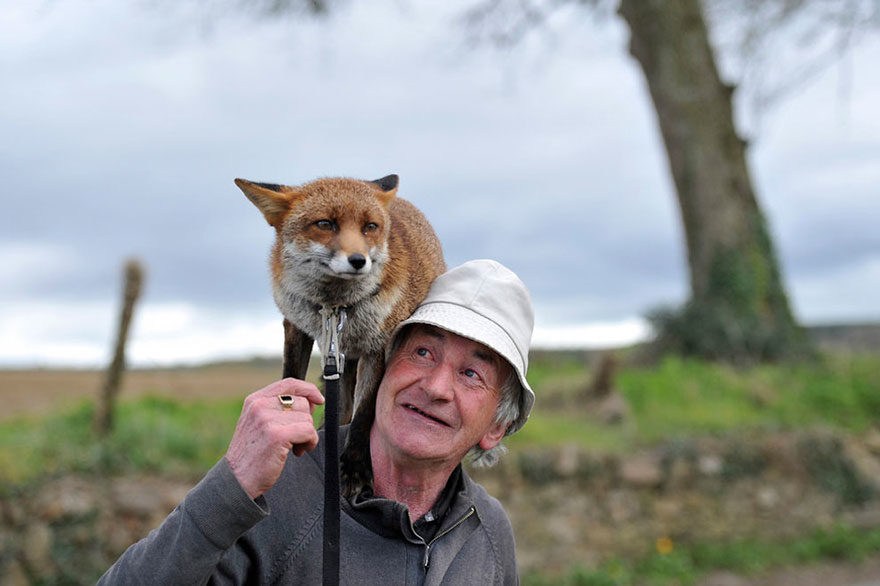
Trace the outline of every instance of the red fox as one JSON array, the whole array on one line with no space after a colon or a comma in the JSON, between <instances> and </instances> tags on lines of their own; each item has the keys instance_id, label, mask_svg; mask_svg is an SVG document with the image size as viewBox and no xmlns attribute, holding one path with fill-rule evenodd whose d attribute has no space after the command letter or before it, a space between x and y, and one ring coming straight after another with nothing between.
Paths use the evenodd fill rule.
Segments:
<instances>
[{"instance_id":1,"label":"red fox","mask_svg":"<svg viewBox=\"0 0 880 586\"><path fill-rule=\"evenodd\" d=\"M276 231L276 239L271 251L270 262L274 299L284 318L284 377L305 378L314 339L321 335L322 321L319 311L323 305L346 307L347 320L339 336L339 348L347 358L340 386L340 423L348 423L359 405L376 390L384 372L384 348L390 333L399 322L408 317L426 295L433 279L446 269L439 239L423 214L409 202L397 197L398 175L390 175L372 182L346 178L324 178L296 187L234 179L237 185Z\"/></svg>"}]
</instances>

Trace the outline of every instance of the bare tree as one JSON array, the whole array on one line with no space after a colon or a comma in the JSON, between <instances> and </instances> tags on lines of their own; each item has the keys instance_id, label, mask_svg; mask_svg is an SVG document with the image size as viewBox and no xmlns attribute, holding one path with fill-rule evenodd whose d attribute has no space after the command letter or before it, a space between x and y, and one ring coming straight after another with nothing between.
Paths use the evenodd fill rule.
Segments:
<instances>
[{"instance_id":1,"label":"bare tree","mask_svg":"<svg viewBox=\"0 0 880 586\"><path fill-rule=\"evenodd\" d=\"M621 0L619 11L631 30L630 51L641 66L652 98L676 191L687 243L691 297L682 311L659 313L655 316L662 341L678 350L717 359L741 361L774 359L804 353L807 339L794 320L782 281L770 234L756 198L746 158L746 144L735 130L732 106L733 87L721 82L699 0Z\"/></svg>"},{"instance_id":2,"label":"bare tree","mask_svg":"<svg viewBox=\"0 0 880 586\"><path fill-rule=\"evenodd\" d=\"M762 118L794 91L802 87L835 63L841 67L840 88L844 96L850 81L844 58L865 36L880 29L880 0L848 0L828 1L806 0L703 0L704 12L717 54L723 58L726 77L737 80L737 100L741 110L754 118ZM740 127L741 134L748 131Z\"/></svg>"},{"instance_id":3,"label":"bare tree","mask_svg":"<svg viewBox=\"0 0 880 586\"><path fill-rule=\"evenodd\" d=\"M166 0L148 0L148 6L161 9L172 7L178 8L182 6L191 8L208 18L212 18L227 15L250 15L256 18L264 18L269 19L289 17L321 17L327 15L348 0L178 0L174 1Z\"/></svg>"},{"instance_id":4,"label":"bare tree","mask_svg":"<svg viewBox=\"0 0 880 586\"><path fill-rule=\"evenodd\" d=\"M477 37L502 45L517 43L534 29L544 26L554 11L573 5L585 5L596 13L610 13L614 8L630 29L630 52L643 71L661 131L684 228L690 277L690 298L682 308L658 310L652 314L660 347L688 354L741 363L812 355L812 346L792 314L769 229L755 193L746 156L747 144L735 127L733 107L734 86L722 80L703 10L711 5L716 22L722 22L733 13L740 17L736 36L729 34L744 60L758 60L779 30L797 21L802 36L837 38L836 48L847 47L860 23L878 18L878 0L821 3L815 0L690 0L486 0L473 7L464 17L469 31ZM828 4L835 5L835 19L828 19ZM774 89L777 93L786 87L785 82ZM814 61L803 72L822 63Z\"/></svg>"}]
</instances>

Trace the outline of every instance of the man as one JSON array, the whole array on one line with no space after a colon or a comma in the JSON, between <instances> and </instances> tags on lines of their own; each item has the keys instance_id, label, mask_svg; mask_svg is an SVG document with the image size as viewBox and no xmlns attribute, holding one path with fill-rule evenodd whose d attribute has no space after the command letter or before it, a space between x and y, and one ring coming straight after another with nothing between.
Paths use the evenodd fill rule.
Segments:
<instances>
[{"instance_id":1,"label":"man","mask_svg":"<svg viewBox=\"0 0 880 586\"><path fill-rule=\"evenodd\" d=\"M463 471L460 463L468 454L476 463L491 464L498 460L503 437L522 428L535 399L525 377L534 315L527 290L515 274L493 260L471 261L438 277L423 303L396 329L386 353L386 371L376 395L375 418L368 435L372 483L342 501L340 572L341 584L517 584L513 531L501 505ZM286 378L248 396L227 452L156 531L128 549L101 579L101 583L197 584L202 583L317 584L321 583L323 450L314 450L323 434L314 429L311 410L324 399L313 384Z\"/></svg>"}]
</instances>

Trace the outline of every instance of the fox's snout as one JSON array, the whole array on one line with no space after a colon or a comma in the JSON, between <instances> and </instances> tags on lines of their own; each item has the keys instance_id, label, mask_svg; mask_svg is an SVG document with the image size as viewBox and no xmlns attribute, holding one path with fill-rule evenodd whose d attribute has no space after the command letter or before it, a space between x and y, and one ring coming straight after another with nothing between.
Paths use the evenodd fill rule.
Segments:
<instances>
[{"instance_id":1,"label":"fox's snout","mask_svg":"<svg viewBox=\"0 0 880 586\"><path fill-rule=\"evenodd\" d=\"M348 260L349 264L356 270L360 270L366 265L367 261L366 257L362 254L358 253L353 254L349 255Z\"/></svg>"},{"instance_id":2,"label":"fox's snout","mask_svg":"<svg viewBox=\"0 0 880 586\"><path fill-rule=\"evenodd\" d=\"M340 250L335 252L332 256L329 263L329 267L332 272L340 276L355 276L368 273L372 266L372 262L368 255L359 252L349 253Z\"/></svg>"},{"instance_id":3,"label":"fox's snout","mask_svg":"<svg viewBox=\"0 0 880 586\"><path fill-rule=\"evenodd\" d=\"M318 244L331 254L330 267L331 271L338 275L345 276L356 276L368 273L372 270L373 250L379 243L375 233L363 234L359 223L348 221L337 221L335 231L313 231L305 235L313 245Z\"/></svg>"}]
</instances>

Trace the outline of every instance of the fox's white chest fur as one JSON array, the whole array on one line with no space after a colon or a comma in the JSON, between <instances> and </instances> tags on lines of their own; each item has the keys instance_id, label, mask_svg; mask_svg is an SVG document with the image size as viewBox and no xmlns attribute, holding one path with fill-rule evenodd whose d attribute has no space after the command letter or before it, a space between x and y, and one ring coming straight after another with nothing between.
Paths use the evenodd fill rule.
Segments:
<instances>
[{"instance_id":1,"label":"fox's white chest fur","mask_svg":"<svg viewBox=\"0 0 880 586\"><path fill-rule=\"evenodd\" d=\"M325 254L315 254L317 250L302 251L292 244L287 244L282 252L284 269L281 279L275 283L273 293L276 304L285 318L314 339L321 340L322 331L321 306L346 307L346 323L340 334L340 348L345 355L351 358L382 351L387 333L383 331L383 325L401 293L380 288L387 252L383 249L372 250L366 272L353 274L347 273L339 274L332 267L333 259Z\"/></svg>"}]
</instances>

